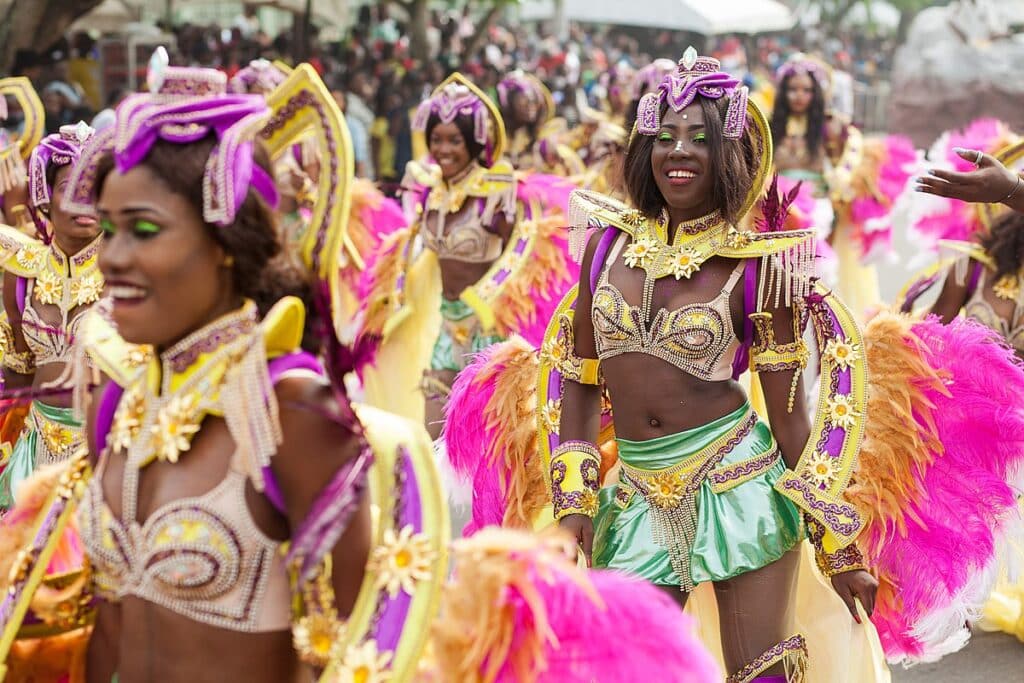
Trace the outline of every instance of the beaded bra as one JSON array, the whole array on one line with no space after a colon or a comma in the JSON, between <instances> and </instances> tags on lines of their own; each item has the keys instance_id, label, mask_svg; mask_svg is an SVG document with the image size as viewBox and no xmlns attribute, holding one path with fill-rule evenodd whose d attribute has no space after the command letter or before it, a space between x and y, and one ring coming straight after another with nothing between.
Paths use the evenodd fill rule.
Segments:
<instances>
[{"instance_id":1,"label":"beaded bra","mask_svg":"<svg viewBox=\"0 0 1024 683\"><path fill-rule=\"evenodd\" d=\"M485 226L492 224L498 210L511 216L515 209L516 186L511 168L504 162L489 170L474 163L465 176L449 184L439 179L436 172L422 173L411 171L428 182L429 191L423 205L420 233L425 247L436 253L438 258L475 263L489 263L499 258L503 249L502 237L487 230Z\"/></svg>"},{"instance_id":2,"label":"beaded bra","mask_svg":"<svg viewBox=\"0 0 1024 683\"><path fill-rule=\"evenodd\" d=\"M1019 276L1011 276L996 282L993 289L999 298L1014 301L1014 307L1011 319L1008 321L998 314L984 296L986 270L981 267L981 273L972 295L963 309L966 316L999 333L1012 348L1018 351L1024 351L1024 290L1019 286Z\"/></svg>"},{"instance_id":3,"label":"beaded bra","mask_svg":"<svg viewBox=\"0 0 1024 683\"><path fill-rule=\"evenodd\" d=\"M646 277L642 306L630 306L618 288L609 282L609 272L624 242L620 235L615 249L605 266L593 296L592 315L597 353L600 360L627 353L642 353L659 358L704 381L721 381L731 378L734 357L740 345L733 329L729 303L730 295L743 273L744 262L739 262L719 294L709 302L690 304L674 310L658 309L651 318L654 279Z\"/></svg>"},{"instance_id":4,"label":"beaded bra","mask_svg":"<svg viewBox=\"0 0 1024 683\"><path fill-rule=\"evenodd\" d=\"M250 516L245 493L252 474L253 457L231 428L237 447L225 476L210 492L164 504L141 522L137 520L140 470L155 459L174 462L188 450L206 415L222 415L238 394L230 389L234 373L251 371L241 358L275 334L274 325L294 327L291 316L271 311L263 325L258 324L255 305L248 301L244 307L211 323L157 357L139 356L140 369L121 397L97 471L88 484L79 509L82 539L93 565L98 595L110 601L135 596L200 622L236 631L259 632L287 630L290 619L290 586L280 543L264 536ZM104 499L102 483L110 457L119 451L125 454L120 518L114 515Z\"/></svg>"},{"instance_id":5,"label":"beaded bra","mask_svg":"<svg viewBox=\"0 0 1024 683\"><path fill-rule=\"evenodd\" d=\"M70 358L77 329L88 306L98 301L102 293L104 283L98 267L98 252L102 234L77 254L67 257L54 242L48 246L25 236L13 228L0 225L0 248L5 253L3 268L22 279L23 294L19 291L19 306L23 314L22 333L37 366L67 362ZM55 324L37 308L41 306L56 306L61 320Z\"/></svg>"}]
</instances>

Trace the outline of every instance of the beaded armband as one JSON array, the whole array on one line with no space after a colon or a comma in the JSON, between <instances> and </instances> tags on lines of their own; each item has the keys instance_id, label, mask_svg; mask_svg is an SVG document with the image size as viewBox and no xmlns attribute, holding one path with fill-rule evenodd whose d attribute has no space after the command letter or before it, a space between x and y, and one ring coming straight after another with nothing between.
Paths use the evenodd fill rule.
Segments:
<instances>
[{"instance_id":1,"label":"beaded armband","mask_svg":"<svg viewBox=\"0 0 1024 683\"><path fill-rule=\"evenodd\" d=\"M838 541L818 522L808 515L804 515L808 538L814 547L816 564L824 577L829 578L840 573L867 568L863 556L855 543L851 543L844 547L839 547Z\"/></svg>"},{"instance_id":2,"label":"beaded armband","mask_svg":"<svg viewBox=\"0 0 1024 683\"><path fill-rule=\"evenodd\" d=\"M571 514L583 514L593 518L597 512L597 495L599 484L599 474L601 459L600 452L594 444L582 441L568 441L560 444L552 454L550 469L554 515L556 520Z\"/></svg>"},{"instance_id":3,"label":"beaded armband","mask_svg":"<svg viewBox=\"0 0 1024 683\"><path fill-rule=\"evenodd\" d=\"M563 378L583 385L597 385L601 384L600 369L600 361L596 359L582 358L576 355L575 348L575 341L572 326L573 316L571 310L559 316L558 321L561 335L553 339L545 350L549 351L556 368Z\"/></svg>"},{"instance_id":4,"label":"beaded armband","mask_svg":"<svg viewBox=\"0 0 1024 683\"><path fill-rule=\"evenodd\" d=\"M34 355L29 351L20 352L15 349L13 333L9 323L4 321L0 323L0 352L1 356L0 363L3 367L15 373L23 375L30 375L34 373L36 368Z\"/></svg>"},{"instance_id":5,"label":"beaded armband","mask_svg":"<svg viewBox=\"0 0 1024 683\"><path fill-rule=\"evenodd\" d=\"M292 626L293 644L301 660L320 669L326 667L334 656L340 654L336 650L344 640L345 622L338 617L332 581L332 557L328 552L323 559L321 569L312 579L297 587L300 561L293 562L289 570L293 588L293 613Z\"/></svg>"},{"instance_id":6,"label":"beaded armband","mask_svg":"<svg viewBox=\"0 0 1024 683\"><path fill-rule=\"evenodd\" d=\"M792 414L798 383L803 371L807 367L810 356L810 352L801 335L801 313L796 311L794 317L794 343L777 344L774 331L772 314L767 312L755 313L749 316L755 328L755 338L759 341L751 348L751 367L754 372L776 372L793 371L793 377L787 401L787 411Z\"/></svg>"}]
</instances>

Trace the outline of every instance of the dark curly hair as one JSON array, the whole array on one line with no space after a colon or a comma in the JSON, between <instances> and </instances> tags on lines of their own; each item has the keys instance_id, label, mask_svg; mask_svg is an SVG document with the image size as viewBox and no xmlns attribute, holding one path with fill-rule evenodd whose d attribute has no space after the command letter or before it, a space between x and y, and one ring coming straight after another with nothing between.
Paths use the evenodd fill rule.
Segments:
<instances>
[{"instance_id":1,"label":"dark curly hair","mask_svg":"<svg viewBox=\"0 0 1024 683\"><path fill-rule=\"evenodd\" d=\"M993 281L1005 275L1018 273L1024 265L1024 215L1012 211L996 220L988 234L983 237L982 244L987 254L996 262L996 276Z\"/></svg>"},{"instance_id":2,"label":"dark curly hair","mask_svg":"<svg viewBox=\"0 0 1024 683\"><path fill-rule=\"evenodd\" d=\"M737 140L723 138L724 120L731 98L725 97L714 100L699 96L694 100L699 103L703 111L710 156L710 172L713 178L712 201L729 223L736 224L742 218L740 214L744 201L752 189L757 166L756 154L749 132ZM627 192L633 205L648 217L657 217L666 204L657 185L651 165L651 158L656 136L634 134L626 152L624 164L624 179ZM660 115L665 116L668 105L663 102Z\"/></svg>"},{"instance_id":3,"label":"dark curly hair","mask_svg":"<svg viewBox=\"0 0 1024 683\"><path fill-rule=\"evenodd\" d=\"M258 192L250 188L236 215L234 222L226 227L204 224L212 238L233 258L232 273L233 283L239 295L254 300L262 317L282 296L293 295L303 300L312 318L313 295L309 275L284 253L284 240L274 211ZM217 141L213 133L203 139L184 145L158 140L141 163L153 171L170 191L188 199L201 216L203 204L203 177L207 161ZM109 154L100 159L97 172L96 189L98 194L113 165L113 158ZM255 163L273 177L268 152L257 143L254 155ZM307 320L307 330L311 328L311 322Z\"/></svg>"},{"instance_id":4,"label":"dark curly hair","mask_svg":"<svg viewBox=\"0 0 1024 683\"><path fill-rule=\"evenodd\" d=\"M463 115L459 115L453 120L461 134L468 151L470 159L486 164L484 157L486 147L475 140L475 123L472 116ZM441 123L440 117L436 113L432 113L429 118L425 130L425 136L428 147L433 130Z\"/></svg>"},{"instance_id":5,"label":"dark curly hair","mask_svg":"<svg viewBox=\"0 0 1024 683\"><path fill-rule=\"evenodd\" d=\"M812 83L812 98L810 106L807 112L807 132L805 138L806 149L812 160L821 157L822 148L825 138L826 114L826 105L824 93L816 78L809 76ZM789 83L794 74L789 74L783 78L778 87L774 103L770 126L773 142L778 146L786 136L787 123L791 114L787 94Z\"/></svg>"}]
</instances>

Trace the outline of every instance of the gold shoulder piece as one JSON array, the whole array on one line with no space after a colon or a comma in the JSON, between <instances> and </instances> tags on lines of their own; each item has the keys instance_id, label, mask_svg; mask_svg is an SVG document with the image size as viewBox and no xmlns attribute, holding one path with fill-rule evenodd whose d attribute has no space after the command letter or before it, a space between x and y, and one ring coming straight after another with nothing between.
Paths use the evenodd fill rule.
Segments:
<instances>
[{"instance_id":1,"label":"gold shoulder piece","mask_svg":"<svg viewBox=\"0 0 1024 683\"><path fill-rule=\"evenodd\" d=\"M14 227L0 224L0 266L6 271L21 277L33 278L38 274L45 263L48 248L40 241L30 237Z\"/></svg>"}]
</instances>

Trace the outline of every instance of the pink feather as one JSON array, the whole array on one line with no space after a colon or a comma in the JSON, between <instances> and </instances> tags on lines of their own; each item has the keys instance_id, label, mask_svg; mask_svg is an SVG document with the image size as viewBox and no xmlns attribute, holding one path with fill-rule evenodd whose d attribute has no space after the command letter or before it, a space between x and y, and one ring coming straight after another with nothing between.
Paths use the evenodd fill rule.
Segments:
<instances>
[{"instance_id":1,"label":"pink feather","mask_svg":"<svg viewBox=\"0 0 1024 683\"><path fill-rule=\"evenodd\" d=\"M1007 134L1008 129L1005 123L993 118L981 118L973 121L963 128L950 133L945 151L945 159L951 163L956 171L963 172L972 170L976 167L969 161L964 159L953 151L956 147L973 150L992 151L992 147L997 144L998 140Z\"/></svg>"},{"instance_id":2,"label":"pink feather","mask_svg":"<svg viewBox=\"0 0 1024 683\"><path fill-rule=\"evenodd\" d=\"M864 255L870 255L878 251L888 251L891 245L892 231L891 213L897 198L901 195L914 171L917 154L911 141L903 136L890 135L881 140L870 141L870 145L881 145L883 158L873 179L873 191L859 194L851 203L850 214L852 222L857 227L861 242L861 250Z\"/></svg>"},{"instance_id":3,"label":"pink feather","mask_svg":"<svg viewBox=\"0 0 1024 683\"><path fill-rule=\"evenodd\" d=\"M500 345L494 345L476 355L470 363L457 375L447 404L444 437L448 459L453 470L460 478L471 480L473 484L472 518L462 532L467 536L486 526L502 524L505 511L505 496L502 482L504 461L493 452L501 441L497 424L488 421L489 407L495 396L495 382L486 380L507 371L507 364L493 362L493 356Z\"/></svg>"},{"instance_id":4,"label":"pink feather","mask_svg":"<svg viewBox=\"0 0 1024 683\"><path fill-rule=\"evenodd\" d=\"M625 681L671 681L675 683L710 683L723 680L719 667L697 637L695 623L662 591L647 583L616 572L594 571L587 575L604 605L598 604L574 581L530 567L531 582L540 595L546 610L545 617L553 637L548 640L544 654L548 664L536 679L536 683L619 683ZM529 603L513 586L507 593L507 608L514 612L513 652L525 633L534 629L538 619ZM518 679L508 664L499 671L495 683L515 683Z\"/></svg>"},{"instance_id":5,"label":"pink feather","mask_svg":"<svg viewBox=\"0 0 1024 683\"><path fill-rule=\"evenodd\" d=\"M991 567L999 544L999 536L1015 513L1015 492L1007 482L1024 463L1024 403L1019 388L1024 385L1024 370L1009 348L996 342L993 332L970 321L958 320L945 327L933 318L912 327L923 343L925 360L945 377L948 396L934 390L926 391L944 451L933 455L932 464L914 475L924 493L916 500L908 501L905 511L908 521L906 534L900 534L892 520L866 528L860 542L867 550L872 567L889 578L896 587L899 605L880 606L872 616L889 659L931 660L951 650L949 643L963 644L964 617L977 613L987 593L979 577ZM924 415L917 417L922 429Z\"/></svg>"}]
</instances>

